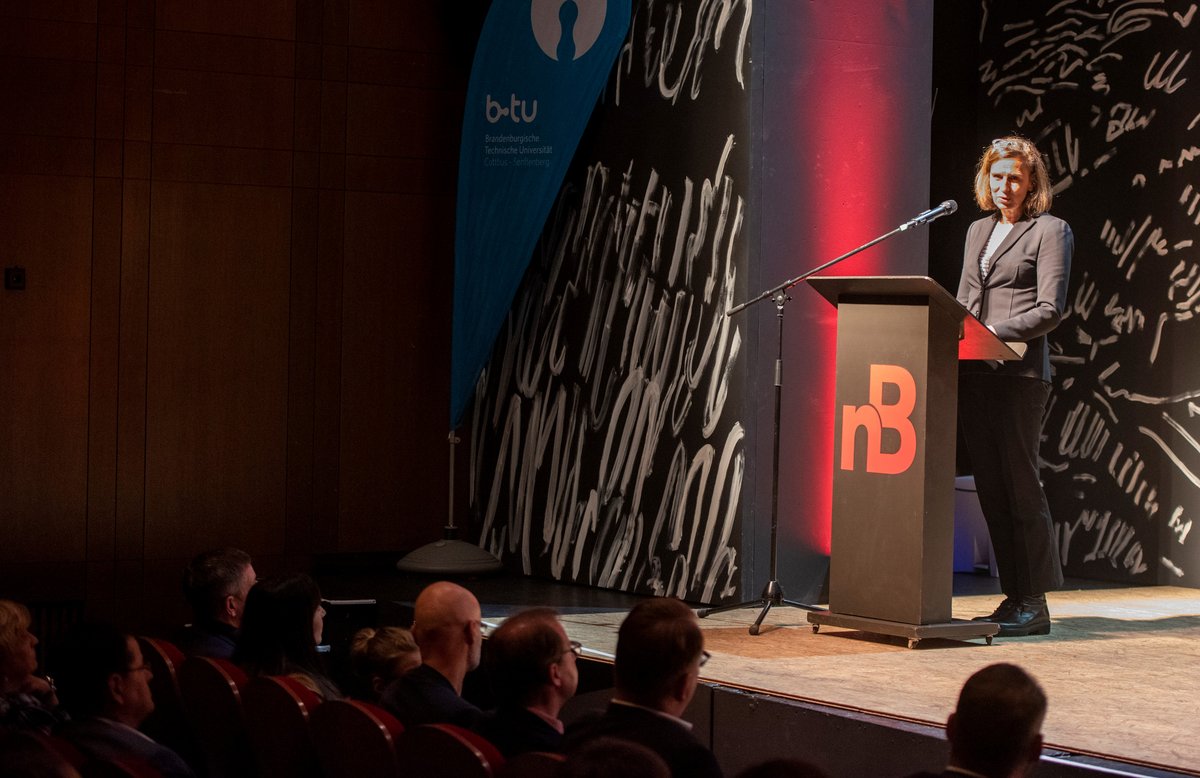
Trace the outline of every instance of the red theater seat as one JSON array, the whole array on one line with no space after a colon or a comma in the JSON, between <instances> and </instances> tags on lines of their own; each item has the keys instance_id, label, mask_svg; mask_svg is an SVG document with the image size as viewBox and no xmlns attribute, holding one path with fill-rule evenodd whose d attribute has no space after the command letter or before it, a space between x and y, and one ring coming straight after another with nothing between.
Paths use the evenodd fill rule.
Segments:
<instances>
[{"instance_id":1,"label":"red theater seat","mask_svg":"<svg viewBox=\"0 0 1200 778\"><path fill-rule=\"evenodd\" d=\"M292 678L277 676L264 676L251 679L242 692L243 704L250 744L262 776L290 776L296 778L317 778L321 775L311 734L310 717L321 701L317 694Z\"/></svg>"},{"instance_id":2,"label":"red theater seat","mask_svg":"<svg viewBox=\"0 0 1200 778\"><path fill-rule=\"evenodd\" d=\"M496 747L478 734L450 724L430 724L407 729L398 742L397 750L408 774L418 778L491 778L499 774L499 770L504 766L504 759Z\"/></svg>"},{"instance_id":3,"label":"red theater seat","mask_svg":"<svg viewBox=\"0 0 1200 778\"><path fill-rule=\"evenodd\" d=\"M139 636L137 639L146 664L150 667L153 677L150 683L155 709L140 728L144 732L153 739L173 749L189 762L198 761L200 752L184 710L178 675L180 669L187 659L176 644L164 639Z\"/></svg>"},{"instance_id":4,"label":"red theater seat","mask_svg":"<svg viewBox=\"0 0 1200 778\"><path fill-rule=\"evenodd\" d=\"M507 759L503 767L497 774L499 778L555 778L565 758L562 754L544 752L527 752Z\"/></svg>"},{"instance_id":5,"label":"red theater seat","mask_svg":"<svg viewBox=\"0 0 1200 778\"><path fill-rule=\"evenodd\" d=\"M204 657L190 657L179 670L179 683L186 712L203 754L209 776L213 778L254 778L258 773L250 746L241 693L248 679L242 670L227 660Z\"/></svg>"},{"instance_id":6,"label":"red theater seat","mask_svg":"<svg viewBox=\"0 0 1200 778\"><path fill-rule=\"evenodd\" d=\"M396 747L397 739L402 736L405 727L387 711L369 703L349 700L330 700L318 706L311 716L313 741L321 769L328 778L360 778L364 776L383 778L415 775L407 766L402 770Z\"/></svg>"}]
</instances>

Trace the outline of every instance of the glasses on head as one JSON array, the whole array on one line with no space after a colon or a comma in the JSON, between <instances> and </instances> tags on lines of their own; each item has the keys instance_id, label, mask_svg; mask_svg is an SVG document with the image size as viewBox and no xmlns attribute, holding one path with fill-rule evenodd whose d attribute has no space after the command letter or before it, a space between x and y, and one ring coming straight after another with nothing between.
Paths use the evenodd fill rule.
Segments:
<instances>
[{"instance_id":1,"label":"glasses on head","mask_svg":"<svg viewBox=\"0 0 1200 778\"><path fill-rule=\"evenodd\" d=\"M702 650L699 661L699 667L703 667L711 658L711 653L706 650Z\"/></svg>"},{"instance_id":2,"label":"glasses on head","mask_svg":"<svg viewBox=\"0 0 1200 778\"><path fill-rule=\"evenodd\" d=\"M129 674L141 671L151 671L151 666L148 664L143 662L141 665L129 668L123 671L122 670L123 674Z\"/></svg>"},{"instance_id":3,"label":"glasses on head","mask_svg":"<svg viewBox=\"0 0 1200 778\"><path fill-rule=\"evenodd\" d=\"M1003 153L1011 151L1019 151L1021 148L1020 142L1012 139L995 139L991 141L991 148L999 153Z\"/></svg>"},{"instance_id":4,"label":"glasses on head","mask_svg":"<svg viewBox=\"0 0 1200 778\"><path fill-rule=\"evenodd\" d=\"M573 640L568 640L568 647L560 653L560 657L568 653L573 653L577 658L582 656L583 645L579 641Z\"/></svg>"}]
</instances>

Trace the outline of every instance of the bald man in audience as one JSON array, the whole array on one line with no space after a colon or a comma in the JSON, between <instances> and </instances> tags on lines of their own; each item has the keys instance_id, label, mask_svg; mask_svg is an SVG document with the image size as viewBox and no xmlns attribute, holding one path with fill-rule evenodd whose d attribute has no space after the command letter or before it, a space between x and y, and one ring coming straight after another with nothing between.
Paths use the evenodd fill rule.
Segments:
<instances>
[{"instance_id":1,"label":"bald man in audience","mask_svg":"<svg viewBox=\"0 0 1200 778\"><path fill-rule=\"evenodd\" d=\"M564 725L558 717L564 704L575 694L579 678L576 662L582 645L569 639L556 611L550 608L535 608L520 612L506 619L488 639L486 667L496 696L497 709L489 713L481 728L481 733L507 757L532 751L555 752L560 751Z\"/></svg>"},{"instance_id":2,"label":"bald man in audience","mask_svg":"<svg viewBox=\"0 0 1200 778\"><path fill-rule=\"evenodd\" d=\"M691 724L681 718L697 689L700 668L708 658L697 618L691 608L676 598L656 598L638 603L619 627L614 669L615 694L601 718L579 724L567 732L563 747L568 754L599 737L614 737L638 743L654 751L667 763L674 778L720 778L722 772L712 752L693 735Z\"/></svg>"},{"instance_id":3,"label":"bald man in audience","mask_svg":"<svg viewBox=\"0 0 1200 778\"><path fill-rule=\"evenodd\" d=\"M911 778L1021 778L1032 775L1040 759L1043 741L1041 730L1047 710L1047 699L1041 687L1027 672L1013 664L997 663L979 670L968 679L961 690L955 711L948 718L946 732L950 747L950 759L947 767L941 773L918 773Z\"/></svg>"},{"instance_id":4,"label":"bald man in audience","mask_svg":"<svg viewBox=\"0 0 1200 778\"><path fill-rule=\"evenodd\" d=\"M421 653L422 664L391 683L383 692L380 702L407 727L431 723L451 723L477 730L483 715L480 709L462 697L463 682L467 673L479 666L483 639L480 604L466 588L444 581L432 584L422 591L415 602L412 632Z\"/></svg>"}]
</instances>

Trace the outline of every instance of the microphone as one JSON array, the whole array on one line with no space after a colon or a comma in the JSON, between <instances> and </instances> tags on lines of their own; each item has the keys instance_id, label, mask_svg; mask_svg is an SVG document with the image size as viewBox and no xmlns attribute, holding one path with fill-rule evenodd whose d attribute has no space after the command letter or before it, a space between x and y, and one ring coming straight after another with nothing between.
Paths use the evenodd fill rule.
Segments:
<instances>
[{"instance_id":1,"label":"microphone","mask_svg":"<svg viewBox=\"0 0 1200 778\"><path fill-rule=\"evenodd\" d=\"M946 200L936 207L925 211L902 225L899 229L903 231L913 227L923 225L943 216L956 212L957 208L957 203L953 200Z\"/></svg>"}]
</instances>

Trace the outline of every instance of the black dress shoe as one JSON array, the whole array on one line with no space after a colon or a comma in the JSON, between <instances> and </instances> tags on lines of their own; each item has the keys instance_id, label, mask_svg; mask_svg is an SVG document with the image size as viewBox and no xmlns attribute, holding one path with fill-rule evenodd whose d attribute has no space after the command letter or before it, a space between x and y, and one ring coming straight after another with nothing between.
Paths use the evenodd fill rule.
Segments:
<instances>
[{"instance_id":1,"label":"black dress shoe","mask_svg":"<svg viewBox=\"0 0 1200 778\"><path fill-rule=\"evenodd\" d=\"M1019 604L1019 598L1007 594L1004 599L990 615L973 617L972 621L1001 623L1014 617Z\"/></svg>"},{"instance_id":2,"label":"black dress shoe","mask_svg":"<svg viewBox=\"0 0 1200 778\"><path fill-rule=\"evenodd\" d=\"M1000 621L1000 628L997 637L1016 637L1049 634L1051 625L1047 604L1044 595L1021 596L1015 611L1010 618L1006 618Z\"/></svg>"}]
</instances>

